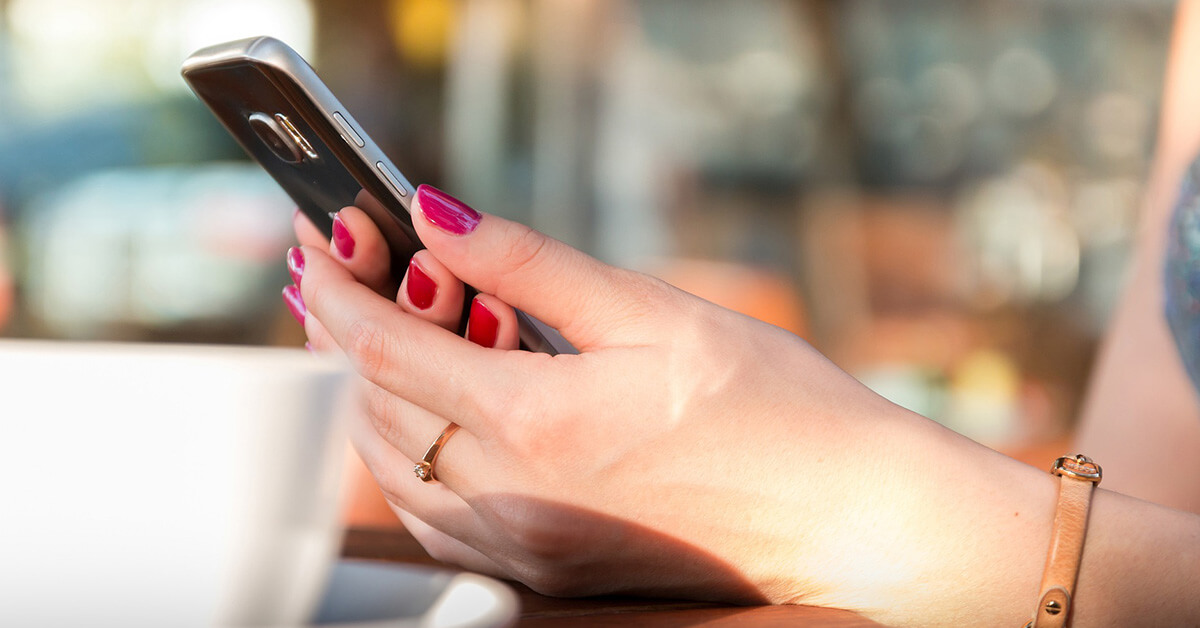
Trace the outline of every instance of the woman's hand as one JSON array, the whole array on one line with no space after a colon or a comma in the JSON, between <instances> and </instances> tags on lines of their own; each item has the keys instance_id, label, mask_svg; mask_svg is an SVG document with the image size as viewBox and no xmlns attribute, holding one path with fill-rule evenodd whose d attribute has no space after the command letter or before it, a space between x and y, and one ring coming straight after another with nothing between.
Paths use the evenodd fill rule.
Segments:
<instances>
[{"instance_id":1,"label":"woman's hand","mask_svg":"<svg viewBox=\"0 0 1200 628\"><path fill-rule=\"evenodd\" d=\"M475 211L437 190L422 185L414 202L413 221L426 250L416 256L398 290L388 280L386 247L364 214L352 208L341 212L332 248L303 221L297 224L304 246L289 258L299 284L298 311L314 347L342 349L368 384L368 414L351 432L358 450L405 524L435 558L518 580L546 594L573 595L620 591L749 602L800 603L849 608L886 621L912 619L913 608L951 622L1019 624L1036 593L1054 505L1054 487L1047 475L984 449L875 396L800 339L775 327L725 310L644 275L610 267L526 227ZM512 350L516 345L515 317L506 303L526 311L559 330L581 353L555 356ZM460 279L479 289L497 333L474 343L455 334L463 297ZM411 469L450 421L461 425L437 459L437 483L422 482Z\"/></svg>"}]
</instances>

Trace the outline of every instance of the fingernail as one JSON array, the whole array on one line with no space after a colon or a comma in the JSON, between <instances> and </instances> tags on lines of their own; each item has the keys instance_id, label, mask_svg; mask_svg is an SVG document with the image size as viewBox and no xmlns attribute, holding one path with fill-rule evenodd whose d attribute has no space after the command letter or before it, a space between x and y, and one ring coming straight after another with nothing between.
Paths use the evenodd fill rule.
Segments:
<instances>
[{"instance_id":1,"label":"fingernail","mask_svg":"<svg viewBox=\"0 0 1200 628\"><path fill-rule=\"evenodd\" d=\"M344 259L350 259L354 252L355 248L355 241L339 215L334 217L332 232L333 245L339 255Z\"/></svg>"},{"instance_id":2,"label":"fingernail","mask_svg":"<svg viewBox=\"0 0 1200 628\"><path fill-rule=\"evenodd\" d=\"M453 235L465 235L473 231L478 225L482 218L481 214L455 198L436 188L424 184L417 187L416 196L420 210L429 222L440 229Z\"/></svg>"},{"instance_id":3,"label":"fingernail","mask_svg":"<svg viewBox=\"0 0 1200 628\"><path fill-rule=\"evenodd\" d=\"M305 261L303 253L298 247L291 247L287 253L287 264L289 272L293 281L296 286L300 285L305 265Z\"/></svg>"},{"instance_id":4,"label":"fingernail","mask_svg":"<svg viewBox=\"0 0 1200 628\"><path fill-rule=\"evenodd\" d=\"M423 310L427 309L431 306L436 295L437 285L414 261L410 261L406 285L406 289L409 300L417 308Z\"/></svg>"},{"instance_id":5,"label":"fingernail","mask_svg":"<svg viewBox=\"0 0 1200 628\"><path fill-rule=\"evenodd\" d=\"M477 298L472 301L466 336L468 340L484 347L491 348L495 346L498 334L498 318Z\"/></svg>"},{"instance_id":6,"label":"fingernail","mask_svg":"<svg viewBox=\"0 0 1200 628\"><path fill-rule=\"evenodd\" d=\"M310 342L305 342L304 347L307 351L313 354L316 354L316 351Z\"/></svg>"},{"instance_id":7,"label":"fingernail","mask_svg":"<svg viewBox=\"0 0 1200 628\"><path fill-rule=\"evenodd\" d=\"M302 325L304 324L307 312L306 307L303 301L299 288L294 285L289 285L284 288L282 294L285 302L289 310L295 319Z\"/></svg>"}]
</instances>

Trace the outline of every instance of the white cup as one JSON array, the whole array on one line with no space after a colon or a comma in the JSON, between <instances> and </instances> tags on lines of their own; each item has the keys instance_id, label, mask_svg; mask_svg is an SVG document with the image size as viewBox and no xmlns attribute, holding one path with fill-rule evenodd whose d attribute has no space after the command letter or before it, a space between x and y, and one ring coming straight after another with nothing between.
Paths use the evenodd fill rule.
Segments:
<instances>
[{"instance_id":1,"label":"white cup","mask_svg":"<svg viewBox=\"0 0 1200 628\"><path fill-rule=\"evenodd\" d=\"M348 378L342 365L298 350L250 348L0 341L0 625L36 627L295 626L304 623L316 602L337 552L339 478L344 447L339 417L348 406Z\"/></svg>"}]
</instances>

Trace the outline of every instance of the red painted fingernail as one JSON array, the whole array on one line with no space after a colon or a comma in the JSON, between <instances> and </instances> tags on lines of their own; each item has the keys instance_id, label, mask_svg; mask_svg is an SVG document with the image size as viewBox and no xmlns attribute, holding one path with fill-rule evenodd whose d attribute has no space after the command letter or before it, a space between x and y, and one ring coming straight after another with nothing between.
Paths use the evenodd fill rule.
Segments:
<instances>
[{"instance_id":1,"label":"red painted fingernail","mask_svg":"<svg viewBox=\"0 0 1200 628\"><path fill-rule=\"evenodd\" d=\"M423 310L428 309L432 304L437 292L437 285L414 261L410 261L406 285L406 289L409 300L417 308Z\"/></svg>"},{"instance_id":2,"label":"red painted fingernail","mask_svg":"<svg viewBox=\"0 0 1200 628\"><path fill-rule=\"evenodd\" d=\"M497 342L499 319L477 298L472 301L466 335L467 339L483 347L491 348L495 346Z\"/></svg>"},{"instance_id":3,"label":"red painted fingernail","mask_svg":"<svg viewBox=\"0 0 1200 628\"><path fill-rule=\"evenodd\" d=\"M299 288L294 285L289 285L284 288L282 292L283 298L289 310L299 323L303 325L305 321L307 310L300 292Z\"/></svg>"},{"instance_id":4,"label":"red painted fingernail","mask_svg":"<svg viewBox=\"0 0 1200 628\"><path fill-rule=\"evenodd\" d=\"M355 241L339 215L334 217L332 232L332 238L334 247L339 255L344 259L350 259L354 252L355 248Z\"/></svg>"},{"instance_id":5,"label":"red painted fingernail","mask_svg":"<svg viewBox=\"0 0 1200 628\"><path fill-rule=\"evenodd\" d=\"M465 235L473 231L481 221L482 215L464 203L440 190L431 186L422 184L417 188L416 197L421 212L430 223L442 230L453 235Z\"/></svg>"},{"instance_id":6,"label":"red painted fingernail","mask_svg":"<svg viewBox=\"0 0 1200 628\"><path fill-rule=\"evenodd\" d=\"M289 272L293 281L296 286L300 285L305 265L305 261L303 253L298 247L291 247L287 253L287 264Z\"/></svg>"}]
</instances>

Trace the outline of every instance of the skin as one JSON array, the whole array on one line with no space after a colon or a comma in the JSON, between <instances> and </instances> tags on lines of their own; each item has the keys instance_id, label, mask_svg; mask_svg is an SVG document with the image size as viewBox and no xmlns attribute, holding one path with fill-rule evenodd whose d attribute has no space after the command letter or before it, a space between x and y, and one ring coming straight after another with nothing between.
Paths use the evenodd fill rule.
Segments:
<instances>
[{"instance_id":1,"label":"skin","mask_svg":"<svg viewBox=\"0 0 1200 628\"><path fill-rule=\"evenodd\" d=\"M12 314L14 307L14 298L15 288L13 279L11 274L5 265L6 239L3 225L0 225L0 330L3 330Z\"/></svg>"},{"instance_id":2,"label":"skin","mask_svg":"<svg viewBox=\"0 0 1200 628\"><path fill-rule=\"evenodd\" d=\"M439 287L433 304L422 310L386 278L387 252L378 233L361 211L348 207L340 215L356 243L354 256L343 258L302 217L296 220L306 266L299 286L308 311L304 326L314 348L343 352L361 375L367 409L350 430L356 446L401 520L435 558L482 572L517 579L548 595L583 595L617 591L745 602L798 603L846 608L891 625L1023 625L1034 608L1049 540L1058 480L961 437L878 397L794 335L698 299L649 277L609 266L527 228L487 214L466 236L444 232L426 219L418 195L413 222L426 249L414 259ZM1200 125L1186 116L1200 91L1180 68L1193 53L1179 45L1172 66L1181 86L1168 93L1165 141L1147 207L1147 224L1134 281L1105 347L1081 437L1085 450L1105 466L1105 487L1096 492L1076 593L1073 625L1200 625L1200 516L1108 490L1109 485L1184 509L1192 504L1200 478L1185 460L1178 478L1140 471L1166 443L1184 453L1200 451L1195 393L1183 376L1156 309L1162 225L1180 172L1200 144ZM498 345L484 348L456 335L461 279L478 288L501 324ZM581 352L551 357L516 350L515 321L509 303L558 328ZM438 483L423 483L411 473L413 463L451 420L463 426L447 443L437 464ZM1200 42L1195 9L1188 3L1180 13L1180 41ZM1142 439L1126 454L1120 445L1135 431Z\"/></svg>"},{"instance_id":3,"label":"skin","mask_svg":"<svg viewBox=\"0 0 1200 628\"><path fill-rule=\"evenodd\" d=\"M1099 358L1078 435L1077 448L1104 464L1106 486L1144 499L1193 512L1200 512L1200 412L1195 389L1186 375L1162 313L1163 294L1162 265L1169 220L1183 172L1200 151L1200 84L1195 69L1200 66L1200 3L1184 2L1179 5L1172 53L1167 70L1163 112L1156 161L1150 177L1139 236L1139 250L1123 300L1114 317Z\"/></svg>"}]
</instances>

